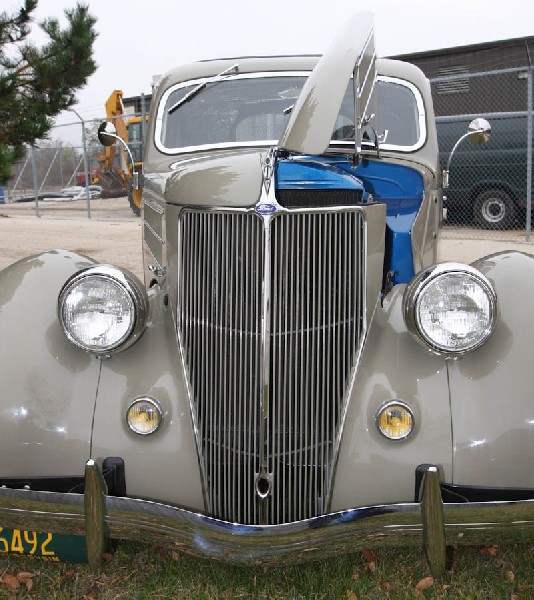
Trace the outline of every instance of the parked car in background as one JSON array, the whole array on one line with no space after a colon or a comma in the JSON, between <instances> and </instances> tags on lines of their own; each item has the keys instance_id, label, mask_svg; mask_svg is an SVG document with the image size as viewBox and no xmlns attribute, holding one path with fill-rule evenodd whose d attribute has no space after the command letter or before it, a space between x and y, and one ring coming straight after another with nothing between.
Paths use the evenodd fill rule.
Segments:
<instances>
[{"instance_id":1,"label":"parked car in background","mask_svg":"<svg viewBox=\"0 0 534 600\"><path fill-rule=\"evenodd\" d=\"M527 189L527 156L528 134L526 114L514 113L499 113L484 116L491 122L492 135L487 144L480 148L470 144L461 144L458 148L452 164L450 186L446 193L446 206L449 219L459 223L472 224L485 229L496 229L523 228L525 224ZM473 116L453 117L440 117L436 119L441 162L444 167L453 146L472 120Z\"/></svg>"},{"instance_id":2,"label":"parked car in background","mask_svg":"<svg viewBox=\"0 0 534 600\"><path fill-rule=\"evenodd\" d=\"M144 283L127 271L66 250L55 250L22 260L0 273L0 448L5 458L0 469L0 518L2 551L59 558L64 536L82 536L91 565L100 563L108 538L133 538L239 564L286 564L386 544L423 544L433 575L444 572L446 542L473 544L522 539L531 529L534 512L534 375L530 350L534 333L527 300L534 295L534 257L510 252L481 259L474 265L436 263L442 196L437 137L429 81L410 63L375 58L372 18L366 13L353 16L322 58L305 56L222 59L181 66L164 75L154 92L141 177ZM105 145L117 142L112 123L103 123L98 134ZM488 133L476 126L472 138Z\"/></svg>"},{"instance_id":3,"label":"parked car in background","mask_svg":"<svg viewBox=\"0 0 534 600\"><path fill-rule=\"evenodd\" d=\"M67 188L61 189L61 195L65 197L73 198L78 199L86 197L86 191L85 186L72 186ZM102 193L102 187L96 184L92 184L88 186L88 188L91 198L100 198Z\"/></svg>"}]
</instances>

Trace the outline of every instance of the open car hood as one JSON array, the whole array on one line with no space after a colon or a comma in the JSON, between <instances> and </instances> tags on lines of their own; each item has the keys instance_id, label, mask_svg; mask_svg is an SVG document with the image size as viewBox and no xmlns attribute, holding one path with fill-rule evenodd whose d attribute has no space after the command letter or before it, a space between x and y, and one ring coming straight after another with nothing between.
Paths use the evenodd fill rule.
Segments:
<instances>
[{"instance_id":1,"label":"open car hood","mask_svg":"<svg viewBox=\"0 0 534 600\"><path fill-rule=\"evenodd\" d=\"M279 148L293 152L307 154L323 154L329 146L337 117L351 76L354 74L356 130L356 151L360 152L362 128L370 117L369 102L376 77L374 31L373 15L368 12L361 12L354 15L346 24L340 33L321 58L305 84L294 106L287 126L278 144Z\"/></svg>"}]
</instances>

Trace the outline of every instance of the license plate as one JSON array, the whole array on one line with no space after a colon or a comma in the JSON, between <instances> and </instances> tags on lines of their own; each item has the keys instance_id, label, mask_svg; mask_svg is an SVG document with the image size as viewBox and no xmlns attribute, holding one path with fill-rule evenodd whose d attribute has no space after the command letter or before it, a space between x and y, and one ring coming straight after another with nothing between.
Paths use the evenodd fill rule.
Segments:
<instances>
[{"instance_id":1,"label":"license plate","mask_svg":"<svg viewBox=\"0 0 534 600\"><path fill-rule=\"evenodd\" d=\"M87 556L84 536L68 535L7 528L0 527L0 554L9 554L13 556L21 556L49 562L60 562L83 563L87 562Z\"/></svg>"}]
</instances>

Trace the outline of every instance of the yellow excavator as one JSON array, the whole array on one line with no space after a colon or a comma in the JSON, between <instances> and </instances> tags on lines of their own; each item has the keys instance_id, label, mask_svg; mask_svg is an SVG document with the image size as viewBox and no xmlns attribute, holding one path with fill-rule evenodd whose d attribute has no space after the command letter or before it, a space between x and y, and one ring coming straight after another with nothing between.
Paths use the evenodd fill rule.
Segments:
<instances>
[{"instance_id":1,"label":"yellow excavator","mask_svg":"<svg viewBox=\"0 0 534 600\"><path fill-rule=\"evenodd\" d=\"M119 143L106 147L99 157L99 171L98 182L103 188L102 197L108 197L122 195L126 190L131 209L136 215L140 215L142 189L133 189L132 182L132 171L140 172L142 165L142 140L143 118L139 116L126 117L125 113L122 90L114 90L105 103L107 119L114 124L118 136L126 142L133 156L134 164L127 160L126 152Z\"/></svg>"}]
</instances>

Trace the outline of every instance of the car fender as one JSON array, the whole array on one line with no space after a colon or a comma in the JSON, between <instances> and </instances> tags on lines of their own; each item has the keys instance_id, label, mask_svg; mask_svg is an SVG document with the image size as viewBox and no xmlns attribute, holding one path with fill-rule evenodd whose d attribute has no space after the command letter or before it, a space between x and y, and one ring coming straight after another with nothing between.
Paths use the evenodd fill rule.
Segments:
<instances>
[{"instance_id":1,"label":"car fender","mask_svg":"<svg viewBox=\"0 0 534 600\"><path fill-rule=\"evenodd\" d=\"M57 297L66 279L81 269L93 265L93 261L81 255L62 250L54 250L23 259L0 272L0 439L4 459L0 468L0 477L63 476L83 476L83 467L90 454L91 426L101 363L93 357L75 348L67 339L62 330L57 317Z\"/></svg>"},{"instance_id":2,"label":"car fender","mask_svg":"<svg viewBox=\"0 0 534 600\"><path fill-rule=\"evenodd\" d=\"M397 285L374 312L348 403L334 483L331 510L341 510L356 506L413 501L415 492L415 470L420 464L427 463L438 466L442 480L450 481L452 477L452 444L446 362L444 358L430 353L415 341L408 331L402 313L402 301L405 285ZM378 430L375 416L381 407L394 400L399 400L410 407L414 417L415 425L412 434L404 440L388 440Z\"/></svg>"},{"instance_id":3,"label":"car fender","mask_svg":"<svg viewBox=\"0 0 534 600\"><path fill-rule=\"evenodd\" d=\"M494 286L497 296L497 319L494 333L484 346L458 360L448 362L450 384L454 454L454 483L458 485L515 488L534 488L534 366L532 358L532 346L534 342L534 320L532 316L531 300L534 296L534 257L520 252L503 252L483 258L473 264L487 276Z\"/></svg>"},{"instance_id":4,"label":"car fender","mask_svg":"<svg viewBox=\"0 0 534 600\"><path fill-rule=\"evenodd\" d=\"M95 412L92 449L94 458L99 462L110 455L124 459L127 495L138 497L157 497L159 501L177 504L200 511L206 510L191 410L175 323L166 292L155 285L149 292L149 319L143 335L133 346L103 361ZM140 435L130 430L126 418L127 410L132 401L142 397L148 397L157 402L163 412L163 420L159 429L152 434Z\"/></svg>"}]
</instances>

